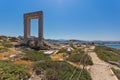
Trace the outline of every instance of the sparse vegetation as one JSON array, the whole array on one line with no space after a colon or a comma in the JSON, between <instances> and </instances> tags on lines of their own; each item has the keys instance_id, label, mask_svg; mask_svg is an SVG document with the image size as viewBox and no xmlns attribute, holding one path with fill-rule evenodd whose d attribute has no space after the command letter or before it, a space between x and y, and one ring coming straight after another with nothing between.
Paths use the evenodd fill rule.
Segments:
<instances>
[{"instance_id":1,"label":"sparse vegetation","mask_svg":"<svg viewBox=\"0 0 120 80\"><path fill-rule=\"evenodd\" d=\"M42 71L40 70L45 70L46 74L46 76L47 80L69 80L69 79L73 72L75 68L76 67L74 67L71 65L65 62L61 62L57 61L58 62L50 61L46 61L44 62L39 62L35 64L34 64L33 68L35 69L33 70ZM79 80L92 80L89 73L85 70L83 70L83 72ZM81 70L82 69L77 69L77 71L73 77L72 80L77 80L79 74Z\"/></svg>"},{"instance_id":2,"label":"sparse vegetation","mask_svg":"<svg viewBox=\"0 0 120 80\"><path fill-rule=\"evenodd\" d=\"M36 61L43 60L49 60L50 59L49 56L45 56L42 51L37 51L31 50L29 51L24 51L26 54L24 58L26 60Z\"/></svg>"},{"instance_id":3,"label":"sparse vegetation","mask_svg":"<svg viewBox=\"0 0 120 80\"><path fill-rule=\"evenodd\" d=\"M57 54L62 53L67 53L67 50L65 49L60 49L57 53Z\"/></svg>"},{"instance_id":4,"label":"sparse vegetation","mask_svg":"<svg viewBox=\"0 0 120 80\"><path fill-rule=\"evenodd\" d=\"M21 80L19 79L29 80L27 78L29 77L26 77L31 75L29 73L24 66L20 65L16 65L9 62L1 61L0 62L0 80Z\"/></svg>"},{"instance_id":5,"label":"sparse vegetation","mask_svg":"<svg viewBox=\"0 0 120 80\"><path fill-rule=\"evenodd\" d=\"M112 68L113 71L118 78L120 80L120 70L118 69L116 69Z\"/></svg>"},{"instance_id":6,"label":"sparse vegetation","mask_svg":"<svg viewBox=\"0 0 120 80\"><path fill-rule=\"evenodd\" d=\"M120 55L119 55L110 48L103 46L97 46L95 49L95 51L100 59L101 59L108 62L109 61L114 61L119 62L120 60Z\"/></svg>"},{"instance_id":7,"label":"sparse vegetation","mask_svg":"<svg viewBox=\"0 0 120 80\"><path fill-rule=\"evenodd\" d=\"M13 46L13 44L9 43L5 43L5 42L1 45L7 48L12 48Z\"/></svg>"},{"instance_id":8,"label":"sparse vegetation","mask_svg":"<svg viewBox=\"0 0 120 80\"><path fill-rule=\"evenodd\" d=\"M120 49L110 48L106 47L106 50L110 51L119 55L120 55Z\"/></svg>"},{"instance_id":9,"label":"sparse vegetation","mask_svg":"<svg viewBox=\"0 0 120 80\"><path fill-rule=\"evenodd\" d=\"M0 53L6 52L10 50L9 49L4 47L0 47Z\"/></svg>"},{"instance_id":10,"label":"sparse vegetation","mask_svg":"<svg viewBox=\"0 0 120 80\"><path fill-rule=\"evenodd\" d=\"M80 49L75 49L74 48L73 53L77 54L75 53L80 53L81 54L85 53L84 50Z\"/></svg>"},{"instance_id":11,"label":"sparse vegetation","mask_svg":"<svg viewBox=\"0 0 120 80\"><path fill-rule=\"evenodd\" d=\"M7 38L7 36L0 36L0 39L3 40Z\"/></svg>"},{"instance_id":12,"label":"sparse vegetation","mask_svg":"<svg viewBox=\"0 0 120 80\"><path fill-rule=\"evenodd\" d=\"M18 42L19 40L19 39L15 37L11 37L9 40L12 42Z\"/></svg>"},{"instance_id":13,"label":"sparse vegetation","mask_svg":"<svg viewBox=\"0 0 120 80\"><path fill-rule=\"evenodd\" d=\"M81 62L81 64L85 64L83 63L86 62L86 65L93 65L93 64L92 60L90 56L86 54L86 55L83 53L79 53L75 54L71 54L68 59L69 61L77 63Z\"/></svg>"}]
</instances>

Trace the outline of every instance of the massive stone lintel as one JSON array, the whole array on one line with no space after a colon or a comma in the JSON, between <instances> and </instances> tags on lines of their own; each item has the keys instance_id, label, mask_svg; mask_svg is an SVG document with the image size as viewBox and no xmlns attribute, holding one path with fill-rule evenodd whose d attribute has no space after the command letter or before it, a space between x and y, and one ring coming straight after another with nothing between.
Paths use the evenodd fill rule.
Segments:
<instances>
[{"instance_id":1,"label":"massive stone lintel","mask_svg":"<svg viewBox=\"0 0 120 80\"><path fill-rule=\"evenodd\" d=\"M38 19L38 36L37 40L36 40L32 42L37 43L37 47L43 47L43 41L44 43L43 39L44 41L43 34L43 12L41 11L36 12L28 13L24 14L24 41L27 45L29 41L30 43L31 37L30 32L31 34L30 29L31 19ZM35 45L35 44L34 43L34 45Z\"/></svg>"}]
</instances>

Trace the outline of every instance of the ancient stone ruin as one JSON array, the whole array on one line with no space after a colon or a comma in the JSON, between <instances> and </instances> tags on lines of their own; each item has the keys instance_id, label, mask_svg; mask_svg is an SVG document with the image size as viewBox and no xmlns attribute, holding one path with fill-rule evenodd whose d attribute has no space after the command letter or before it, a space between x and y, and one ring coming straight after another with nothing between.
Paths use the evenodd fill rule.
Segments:
<instances>
[{"instance_id":1,"label":"ancient stone ruin","mask_svg":"<svg viewBox=\"0 0 120 80\"><path fill-rule=\"evenodd\" d=\"M19 44L15 46L17 47L22 46L26 46L31 48L39 50L40 49L58 49L58 46L54 45L54 44L49 42L44 39L43 34L43 12L41 11L37 11L39 12L25 13L24 16L24 36L23 41ZM30 33L31 29L31 26L30 26L32 18L33 19L38 19L38 37L31 37L31 31Z\"/></svg>"},{"instance_id":2,"label":"ancient stone ruin","mask_svg":"<svg viewBox=\"0 0 120 80\"><path fill-rule=\"evenodd\" d=\"M36 12L28 13L24 14L24 43L23 41L24 45L34 48L43 49L47 47L45 46L44 45L43 31L43 12L41 11ZM38 38L32 38L31 35L30 28L31 30L30 26L32 18L33 19L38 19Z\"/></svg>"}]
</instances>

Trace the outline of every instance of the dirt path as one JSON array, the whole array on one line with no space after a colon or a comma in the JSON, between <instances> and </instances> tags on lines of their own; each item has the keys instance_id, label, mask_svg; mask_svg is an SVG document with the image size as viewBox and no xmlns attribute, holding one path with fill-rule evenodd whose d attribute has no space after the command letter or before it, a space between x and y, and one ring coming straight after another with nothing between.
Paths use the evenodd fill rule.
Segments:
<instances>
[{"instance_id":1,"label":"dirt path","mask_svg":"<svg viewBox=\"0 0 120 80\"><path fill-rule=\"evenodd\" d=\"M95 52L89 52L89 54L91 57L93 61L94 65L89 67L89 71L93 80L118 80L115 75L112 71L109 64L106 63L98 58ZM89 49L93 49L93 51L95 47L93 46Z\"/></svg>"}]
</instances>

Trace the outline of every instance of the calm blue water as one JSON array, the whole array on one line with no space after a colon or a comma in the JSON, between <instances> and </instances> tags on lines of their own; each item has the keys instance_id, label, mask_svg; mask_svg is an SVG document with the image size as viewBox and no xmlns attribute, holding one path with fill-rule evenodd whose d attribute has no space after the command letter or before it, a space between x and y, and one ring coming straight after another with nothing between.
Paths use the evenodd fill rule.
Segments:
<instances>
[{"instance_id":1,"label":"calm blue water","mask_svg":"<svg viewBox=\"0 0 120 80\"><path fill-rule=\"evenodd\" d=\"M105 46L113 48L120 49L120 44L105 44Z\"/></svg>"}]
</instances>

